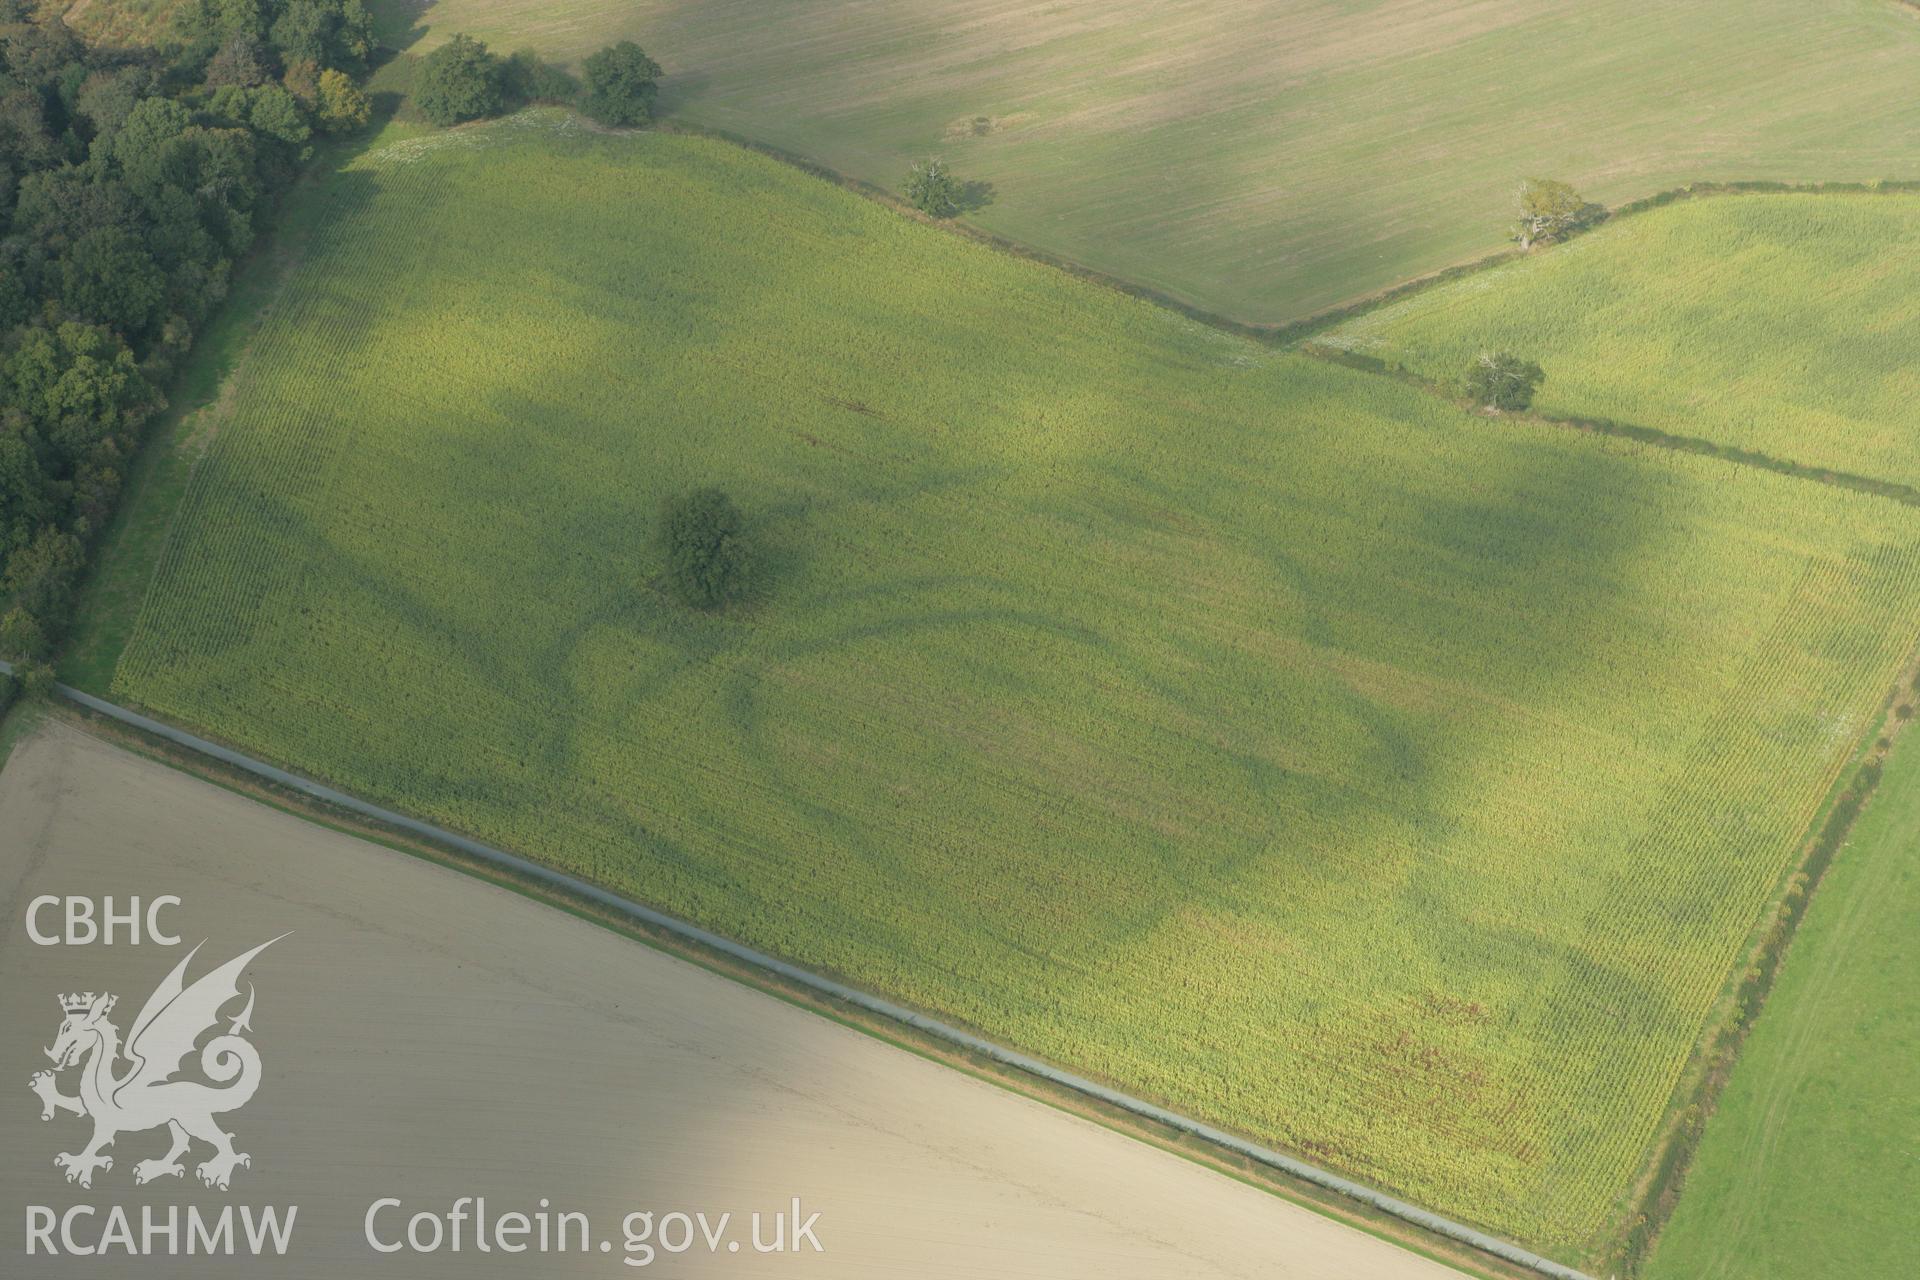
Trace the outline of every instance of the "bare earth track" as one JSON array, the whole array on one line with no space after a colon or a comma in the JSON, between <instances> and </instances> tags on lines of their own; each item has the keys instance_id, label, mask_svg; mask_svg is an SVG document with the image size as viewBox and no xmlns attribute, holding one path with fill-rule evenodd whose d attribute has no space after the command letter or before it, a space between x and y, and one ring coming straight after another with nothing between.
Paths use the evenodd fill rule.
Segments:
<instances>
[{"instance_id":1,"label":"bare earth track","mask_svg":"<svg viewBox=\"0 0 1920 1280\"><path fill-rule=\"evenodd\" d=\"M21 1085L0 1114L0 1147L17 1155L0 1168L0 1247L13 1275L74 1274L74 1259L24 1259L24 1205L299 1204L293 1254L247 1274L525 1275L528 1260L466 1252L380 1257L361 1240L361 1215L382 1195L441 1212L458 1195L487 1195L492 1212L533 1209L539 1198L590 1214L595 1236L617 1238L621 1216L634 1209L772 1210L798 1194L819 1219L825 1255L686 1254L659 1268L674 1275L1350 1277L1425 1280L1458 1273L1261 1192L874 1040L512 894L283 814L54 724L20 744L0 778L0 1019L13 1030L0 1070ZM82 1136L71 1116L45 1125L24 1086L57 1022L56 991L107 988L136 1003L179 956L168 947L36 947L23 929L24 904L40 893L181 895L178 928L189 943L208 936L207 964L292 929L249 973L261 993L253 1024L268 1074L257 1099L227 1119L255 1160L228 1197L186 1186L134 1187L127 1171L158 1135L123 1135L115 1167L86 1192L62 1183L51 1159ZM204 1259L90 1259L88 1275L200 1275ZM539 1275L628 1275L616 1253L543 1256Z\"/></svg>"}]
</instances>

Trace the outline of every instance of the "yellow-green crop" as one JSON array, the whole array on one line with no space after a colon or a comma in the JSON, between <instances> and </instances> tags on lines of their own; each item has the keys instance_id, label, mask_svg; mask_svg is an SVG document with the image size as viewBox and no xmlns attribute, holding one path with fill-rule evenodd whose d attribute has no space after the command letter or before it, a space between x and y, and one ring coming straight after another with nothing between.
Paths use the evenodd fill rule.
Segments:
<instances>
[{"instance_id":1,"label":"yellow-green crop","mask_svg":"<svg viewBox=\"0 0 1920 1280\"><path fill-rule=\"evenodd\" d=\"M1880 499L1659 449L1471 418L1405 386L1240 342L1169 313L928 228L744 150L684 136L599 136L544 114L382 149L333 178L330 218L270 309L188 491L112 685L117 695L380 800L547 860L722 931L1547 1249L1575 1256L1602 1230L1636 1168L1711 1003L1842 761L1874 716L1920 620L1920 513ZM665 496L704 483L724 487L747 514L766 572L748 604L710 616L662 592L652 526Z\"/></svg>"},{"instance_id":2,"label":"yellow-green crop","mask_svg":"<svg viewBox=\"0 0 1920 1280\"><path fill-rule=\"evenodd\" d=\"M1478 351L1504 348L1542 365L1548 375L1533 407L1549 413L1608 418L1767 455L1781 461L1920 488L1920 375L1913 358L1920 332L1920 194L1750 194L1697 200L1638 214L1522 260L1432 289L1346 323L1326 340L1444 379L1457 379Z\"/></svg>"}]
</instances>

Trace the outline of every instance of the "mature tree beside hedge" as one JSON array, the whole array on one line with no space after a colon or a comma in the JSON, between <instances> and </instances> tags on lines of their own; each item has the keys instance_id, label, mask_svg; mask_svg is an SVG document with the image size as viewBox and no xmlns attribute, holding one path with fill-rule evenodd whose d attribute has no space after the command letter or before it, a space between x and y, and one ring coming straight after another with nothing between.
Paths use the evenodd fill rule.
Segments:
<instances>
[{"instance_id":1,"label":"mature tree beside hedge","mask_svg":"<svg viewBox=\"0 0 1920 1280\"><path fill-rule=\"evenodd\" d=\"M1519 216L1512 233L1524 251L1535 244L1558 240L1578 229L1588 219L1590 206L1573 187L1562 181L1531 177L1522 184L1518 194Z\"/></svg>"},{"instance_id":2,"label":"mature tree beside hedge","mask_svg":"<svg viewBox=\"0 0 1920 1280\"><path fill-rule=\"evenodd\" d=\"M594 120L606 125L629 126L644 124L651 118L661 69L636 43L628 40L604 48L587 58L583 65L585 87L580 103L581 110Z\"/></svg>"},{"instance_id":3,"label":"mature tree beside hedge","mask_svg":"<svg viewBox=\"0 0 1920 1280\"><path fill-rule=\"evenodd\" d=\"M1465 393L1478 406L1505 411L1518 411L1528 407L1545 376L1540 366L1508 352L1483 352L1470 365L1464 380Z\"/></svg>"},{"instance_id":4,"label":"mature tree beside hedge","mask_svg":"<svg viewBox=\"0 0 1920 1280\"><path fill-rule=\"evenodd\" d=\"M905 188L906 199L916 208L932 217L941 218L951 217L958 212L962 186L939 158L930 157L912 166Z\"/></svg>"},{"instance_id":5,"label":"mature tree beside hedge","mask_svg":"<svg viewBox=\"0 0 1920 1280\"><path fill-rule=\"evenodd\" d=\"M429 120L444 127L500 113L504 105L502 62L488 51L486 45L462 32L424 58L415 72L414 100Z\"/></svg>"},{"instance_id":6,"label":"mature tree beside hedge","mask_svg":"<svg viewBox=\"0 0 1920 1280\"><path fill-rule=\"evenodd\" d=\"M693 490L670 501L663 516L661 539L666 553L669 583L685 603L709 610L739 598L746 586L751 554L743 532L743 520L737 507L723 491L710 487Z\"/></svg>"}]
</instances>

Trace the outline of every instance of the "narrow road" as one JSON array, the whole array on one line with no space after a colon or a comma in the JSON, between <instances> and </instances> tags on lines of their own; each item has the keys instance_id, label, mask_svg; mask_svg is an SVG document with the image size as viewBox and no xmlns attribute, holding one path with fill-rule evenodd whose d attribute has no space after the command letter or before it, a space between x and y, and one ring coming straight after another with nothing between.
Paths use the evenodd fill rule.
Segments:
<instances>
[{"instance_id":1,"label":"narrow road","mask_svg":"<svg viewBox=\"0 0 1920 1280\"><path fill-rule=\"evenodd\" d=\"M246 1275L611 1276L636 1273L622 1220L637 1210L733 1215L731 1244L747 1241L751 1213L767 1219L799 1197L824 1253L693 1248L652 1258L662 1275L870 1277L1258 1277L1262 1280L1440 1280L1458 1273L1228 1178L883 1043L506 891L293 817L100 742L67 725L50 724L19 745L0 776L0 1024L10 1029L0 1071L15 1091L0 1116L0 1257L9 1276L74 1275L75 1259L25 1255L27 1206L145 1206L298 1205L288 1257L250 1266ZM45 1123L26 1083L61 1022L60 991L114 991L121 1028L191 944L207 937L193 976L289 929L246 973L258 999L250 1021L265 1075L255 1100L221 1120L252 1159L225 1194L176 1178L136 1188L132 1166L165 1150L165 1131L122 1134L91 1190L65 1184L52 1158L85 1142L85 1123L64 1113ZM597 1248L523 1257L464 1249L381 1254L365 1239L369 1205L398 1199L374 1224L382 1243L399 1243L414 1211L444 1215L461 1196L486 1197L488 1213L584 1212ZM183 899L161 918L184 945L43 946L27 937L26 904L40 894ZM79 1264L89 1276L203 1276L205 1259L109 1255Z\"/></svg>"}]
</instances>

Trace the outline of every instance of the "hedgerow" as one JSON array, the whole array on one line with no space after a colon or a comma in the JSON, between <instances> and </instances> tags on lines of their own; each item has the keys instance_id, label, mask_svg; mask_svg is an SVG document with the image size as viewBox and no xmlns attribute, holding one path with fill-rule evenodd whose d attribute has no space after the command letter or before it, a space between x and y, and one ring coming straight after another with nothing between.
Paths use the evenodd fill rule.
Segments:
<instances>
[{"instance_id":1,"label":"hedgerow","mask_svg":"<svg viewBox=\"0 0 1920 1280\"><path fill-rule=\"evenodd\" d=\"M337 177L340 207L261 326L230 419L199 466L113 684L118 695L379 800L531 854L702 923L1566 1257L1594 1244L1642 1160L1710 1007L1920 624L1920 511L1884 499L1634 442L1469 415L1412 387L1262 347L928 228L738 148L696 137L604 135L540 113L387 148ZM666 496L712 483L752 514L767 589L722 612L690 611L656 586L666 566L651 531Z\"/></svg>"},{"instance_id":2,"label":"hedgerow","mask_svg":"<svg viewBox=\"0 0 1920 1280\"><path fill-rule=\"evenodd\" d=\"M1550 375L1533 407L1550 416L1632 424L1811 473L1827 473L1912 489L1920 486L1920 425L1908 344L1920 271L1899 248L1920 234L1920 199L1907 184L1778 190L1783 184L1748 183L1699 188L1681 195L1745 192L1724 198L1685 200L1615 221L1574 241L1424 291L1346 322L1318 340L1405 367L1428 378L1449 379L1480 351L1507 347L1543 365Z\"/></svg>"}]
</instances>

